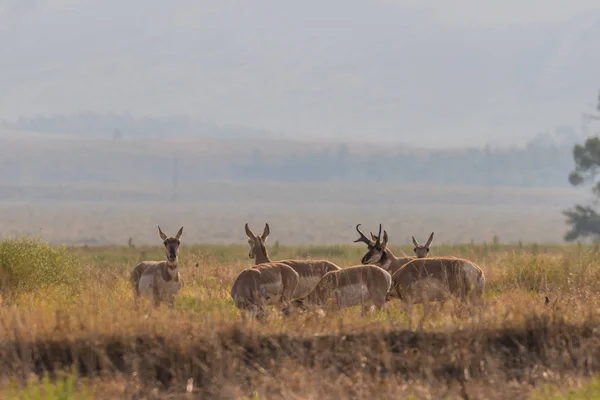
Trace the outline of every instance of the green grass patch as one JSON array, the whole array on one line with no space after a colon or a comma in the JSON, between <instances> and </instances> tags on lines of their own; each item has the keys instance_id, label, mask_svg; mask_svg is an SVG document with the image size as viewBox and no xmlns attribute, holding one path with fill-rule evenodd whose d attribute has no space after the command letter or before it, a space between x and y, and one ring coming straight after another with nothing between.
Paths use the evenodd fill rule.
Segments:
<instances>
[{"instance_id":1,"label":"green grass patch","mask_svg":"<svg viewBox=\"0 0 600 400\"><path fill-rule=\"evenodd\" d=\"M29 378L24 384L18 384L15 380L10 381L0 393L2 399L11 400L72 400L85 400L94 398L93 391L88 389L85 385L78 384L76 375L72 373L59 373L56 379L50 380L48 373L45 373L41 380L36 377Z\"/></svg>"},{"instance_id":2,"label":"green grass patch","mask_svg":"<svg viewBox=\"0 0 600 400\"><path fill-rule=\"evenodd\" d=\"M563 399L572 400L600 400L600 379L594 378L580 387L568 389L562 389L555 386L548 385L544 386L537 390L534 395L530 397L530 400L559 400Z\"/></svg>"}]
</instances>

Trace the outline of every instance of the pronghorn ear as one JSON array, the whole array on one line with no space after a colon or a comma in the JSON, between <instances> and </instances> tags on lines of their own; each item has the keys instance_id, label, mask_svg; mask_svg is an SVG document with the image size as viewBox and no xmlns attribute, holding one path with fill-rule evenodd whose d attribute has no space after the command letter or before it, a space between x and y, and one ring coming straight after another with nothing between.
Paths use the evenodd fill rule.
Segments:
<instances>
[{"instance_id":1,"label":"pronghorn ear","mask_svg":"<svg viewBox=\"0 0 600 400\"><path fill-rule=\"evenodd\" d=\"M253 239L255 237L253 233L250 229L248 225L248 223L246 223L245 226L245 232L248 237L249 238Z\"/></svg>"},{"instance_id":2,"label":"pronghorn ear","mask_svg":"<svg viewBox=\"0 0 600 400\"><path fill-rule=\"evenodd\" d=\"M183 225L177 233L176 238L176 239L180 239L181 235L182 237L183 229Z\"/></svg>"},{"instance_id":3,"label":"pronghorn ear","mask_svg":"<svg viewBox=\"0 0 600 400\"><path fill-rule=\"evenodd\" d=\"M429 247L433 239L434 233L435 232L432 232L425 245L425 247Z\"/></svg>"},{"instance_id":4,"label":"pronghorn ear","mask_svg":"<svg viewBox=\"0 0 600 400\"><path fill-rule=\"evenodd\" d=\"M377 238L375 236L372 232L370 232L371 240L376 241Z\"/></svg>"},{"instance_id":5,"label":"pronghorn ear","mask_svg":"<svg viewBox=\"0 0 600 400\"><path fill-rule=\"evenodd\" d=\"M386 247L388 240L388 236L387 231L384 230L383 237L383 241L381 245L384 249Z\"/></svg>"},{"instance_id":6,"label":"pronghorn ear","mask_svg":"<svg viewBox=\"0 0 600 400\"><path fill-rule=\"evenodd\" d=\"M265 240L266 242L268 235L269 237L270 232L270 228L268 223L266 223L264 229L264 230L261 236L264 242Z\"/></svg>"},{"instance_id":7,"label":"pronghorn ear","mask_svg":"<svg viewBox=\"0 0 600 400\"><path fill-rule=\"evenodd\" d=\"M159 237L160 236L162 240L166 240L167 239L167 235L161 230L160 226L158 226L159 233Z\"/></svg>"},{"instance_id":8,"label":"pronghorn ear","mask_svg":"<svg viewBox=\"0 0 600 400\"><path fill-rule=\"evenodd\" d=\"M414 237L413 235L412 237L412 241L415 247L419 247L419 244Z\"/></svg>"}]
</instances>

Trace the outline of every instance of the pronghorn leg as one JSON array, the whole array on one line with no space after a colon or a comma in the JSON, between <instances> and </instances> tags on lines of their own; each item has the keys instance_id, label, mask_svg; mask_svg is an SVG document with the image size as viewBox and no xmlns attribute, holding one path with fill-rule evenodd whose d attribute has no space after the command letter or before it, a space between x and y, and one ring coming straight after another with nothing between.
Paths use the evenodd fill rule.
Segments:
<instances>
[{"instance_id":1,"label":"pronghorn leg","mask_svg":"<svg viewBox=\"0 0 600 400\"><path fill-rule=\"evenodd\" d=\"M372 308L373 308L378 312L382 310L383 310L384 307L386 302L387 294L381 298L377 298L373 300L373 304Z\"/></svg>"},{"instance_id":2,"label":"pronghorn leg","mask_svg":"<svg viewBox=\"0 0 600 400\"><path fill-rule=\"evenodd\" d=\"M260 322L264 322L267 316L267 313L264 307L259 305L256 314L256 319Z\"/></svg>"},{"instance_id":3,"label":"pronghorn leg","mask_svg":"<svg viewBox=\"0 0 600 400\"><path fill-rule=\"evenodd\" d=\"M160 301L161 303L160 297L156 295L154 295L153 298L153 305L156 309L157 308L160 306Z\"/></svg>"},{"instance_id":4,"label":"pronghorn leg","mask_svg":"<svg viewBox=\"0 0 600 400\"><path fill-rule=\"evenodd\" d=\"M291 304L285 295L282 295L279 302L283 304L283 308L281 310L282 314L286 317L288 317L290 314L290 310Z\"/></svg>"},{"instance_id":5,"label":"pronghorn leg","mask_svg":"<svg viewBox=\"0 0 600 400\"><path fill-rule=\"evenodd\" d=\"M361 311L361 316L364 317L366 316L367 312L368 312L370 307L367 305L363 305Z\"/></svg>"},{"instance_id":6,"label":"pronghorn leg","mask_svg":"<svg viewBox=\"0 0 600 400\"><path fill-rule=\"evenodd\" d=\"M174 308L175 298L175 296L170 296L168 303L168 307L172 309Z\"/></svg>"},{"instance_id":7,"label":"pronghorn leg","mask_svg":"<svg viewBox=\"0 0 600 400\"><path fill-rule=\"evenodd\" d=\"M133 296L134 304L134 310L137 311L139 310L139 293L135 292L134 292Z\"/></svg>"}]
</instances>

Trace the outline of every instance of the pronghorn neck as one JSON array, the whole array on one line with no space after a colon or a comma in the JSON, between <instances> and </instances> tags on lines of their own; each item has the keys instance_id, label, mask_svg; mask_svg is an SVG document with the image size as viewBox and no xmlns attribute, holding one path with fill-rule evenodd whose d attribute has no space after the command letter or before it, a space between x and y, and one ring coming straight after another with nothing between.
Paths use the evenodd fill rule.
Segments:
<instances>
[{"instance_id":1,"label":"pronghorn neck","mask_svg":"<svg viewBox=\"0 0 600 400\"><path fill-rule=\"evenodd\" d=\"M262 240L257 240L258 246L255 245L255 264L257 265L271 262L265 245Z\"/></svg>"},{"instance_id":2,"label":"pronghorn neck","mask_svg":"<svg viewBox=\"0 0 600 400\"><path fill-rule=\"evenodd\" d=\"M386 247L383 252L379 260L376 264L378 266L387 271L393 262L395 262L397 259L390 250Z\"/></svg>"},{"instance_id":3,"label":"pronghorn neck","mask_svg":"<svg viewBox=\"0 0 600 400\"><path fill-rule=\"evenodd\" d=\"M179 278L177 266L177 261L173 262L171 262L167 261L160 270L160 274L163 281L168 282L175 281L179 281Z\"/></svg>"}]
</instances>

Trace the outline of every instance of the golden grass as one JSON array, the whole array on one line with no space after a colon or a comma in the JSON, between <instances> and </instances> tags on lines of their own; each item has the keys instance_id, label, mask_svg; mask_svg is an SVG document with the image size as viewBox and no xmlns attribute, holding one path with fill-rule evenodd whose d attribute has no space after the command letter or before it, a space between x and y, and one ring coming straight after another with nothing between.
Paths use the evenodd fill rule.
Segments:
<instances>
[{"instance_id":1,"label":"golden grass","mask_svg":"<svg viewBox=\"0 0 600 400\"><path fill-rule=\"evenodd\" d=\"M62 398L166 398L188 398L192 395L207 398L288 398L293 399L340 398L456 398L525 398L553 389L552 396L569 386L581 386L598 371L600 356L600 250L591 246L556 246L459 245L435 247L435 254L462 257L475 261L486 273L485 305L474 309L450 301L444 308L416 306L412 318L401 312L398 301L389 302L383 311L362 318L358 308L320 317L310 314L296 314L284 319L274 309L265 323L242 324L228 292L238 272L251 264L245 246L183 245L181 250L181 269L186 282L173 310L164 307L134 312L127 275L139 260L163 258L161 247L79 247L67 249L81 265L84 277L68 287L52 285L31 291L23 291L6 298L0 308L0 383L15 398L21 398L14 387L32 390L31 373L41 376L47 371L73 370L74 387L54 389L51 382L39 383L48 390L65 392ZM271 247L271 258L327 258L341 266L356 265L366 249L350 246ZM395 254L409 253L410 247L393 247ZM588 390L599 385L590 382ZM547 295L551 304L543 304Z\"/></svg>"}]
</instances>

